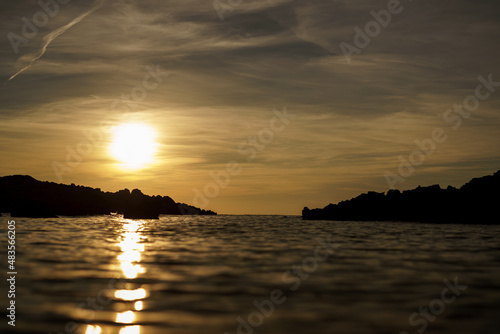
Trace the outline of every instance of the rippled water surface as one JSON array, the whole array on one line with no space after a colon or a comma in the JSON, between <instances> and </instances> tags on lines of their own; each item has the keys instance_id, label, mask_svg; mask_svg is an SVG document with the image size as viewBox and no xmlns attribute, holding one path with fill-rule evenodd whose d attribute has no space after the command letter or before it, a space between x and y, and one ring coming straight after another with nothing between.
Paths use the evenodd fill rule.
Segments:
<instances>
[{"instance_id":1,"label":"rippled water surface","mask_svg":"<svg viewBox=\"0 0 500 334\"><path fill-rule=\"evenodd\" d=\"M7 323L4 310L0 327L1 333L108 333L131 334L176 333L401 333L500 333L500 233L500 226L472 225L439 225L406 223L301 221L300 217L252 216L167 217L156 220L127 220L109 217L42 219L16 219L17 255L16 309L17 313L15 332ZM2 245L6 239L6 218L2 218ZM3 273L7 271L5 254L1 266ZM3 311L7 299L2 297Z\"/></svg>"}]
</instances>

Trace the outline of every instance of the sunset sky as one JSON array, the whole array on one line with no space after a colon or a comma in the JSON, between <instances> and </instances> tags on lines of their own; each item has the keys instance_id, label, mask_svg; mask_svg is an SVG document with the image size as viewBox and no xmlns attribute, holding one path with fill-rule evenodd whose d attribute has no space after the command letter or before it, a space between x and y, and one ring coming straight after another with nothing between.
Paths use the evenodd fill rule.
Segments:
<instances>
[{"instance_id":1,"label":"sunset sky","mask_svg":"<svg viewBox=\"0 0 500 334\"><path fill-rule=\"evenodd\" d=\"M46 15L38 1L1 1L0 78L0 175L27 174L40 180L87 185L107 191L138 188L148 195L170 195L174 200L229 214L299 214L303 206L320 207L372 190L381 192L389 189L385 173L401 177L395 188L405 189L434 184L460 186L471 178L491 174L500 168L500 5L497 0L402 1L397 7L392 0L378 1L358 0L250 0L232 1L192 0L40 1L47 4ZM116 145L126 145L117 136L121 124L135 125L137 151L154 155L143 164L126 167L117 160ZM407 160L418 147L414 140L429 142L435 129L441 141L408 176L399 175L400 156ZM467 101L470 111L446 111ZM215 190L214 175L230 175L223 182ZM346 44L356 50L348 60L344 53ZM383 23L369 24L371 38L364 28L377 17ZM218 194L195 199L196 192ZM358 35L361 30L370 43Z\"/></svg>"}]
</instances>

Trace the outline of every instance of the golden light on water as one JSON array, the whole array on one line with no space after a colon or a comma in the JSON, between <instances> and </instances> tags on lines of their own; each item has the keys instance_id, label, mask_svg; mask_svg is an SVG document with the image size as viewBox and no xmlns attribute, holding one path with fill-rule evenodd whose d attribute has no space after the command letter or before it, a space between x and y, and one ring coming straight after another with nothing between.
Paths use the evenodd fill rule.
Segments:
<instances>
[{"instance_id":1,"label":"golden light on water","mask_svg":"<svg viewBox=\"0 0 500 334\"><path fill-rule=\"evenodd\" d=\"M118 257L119 260L123 262L139 262L141 258L140 251L138 250L130 250L132 251L128 251L119 256Z\"/></svg>"},{"instance_id":2,"label":"golden light on water","mask_svg":"<svg viewBox=\"0 0 500 334\"><path fill-rule=\"evenodd\" d=\"M140 169L145 167L149 164L153 163L157 146L156 139L156 133L152 127L142 124L130 123L132 124L123 124L118 126L113 129L113 139L110 148L110 152L113 157L122 163L122 167L129 169Z\"/></svg>"},{"instance_id":3,"label":"golden light on water","mask_svg":"<svg viewBox=\"0 0 500 334\"><path fill-rule=\"evenodd\" d=\"M147 296L147 293L145 289L139 288L141 289L131 290L117 290L115 293L115 297L124 300L128 301L132 301L136 300L143 299Z\"/></svg>"},{"instance_id":4,"label":"golden light on water","mask_svg":"<svg viewBox=\"0 0 500 334\"><path fill-rule=\"evenodd\" d=\"M142 287L142 284L135 284L133 279L139 275L146 272L145 268L140 265L141 258L141 254L145 249L145 245L141 242L144 238L141 232L145 222L138 220L123 220L122 230L117 242L121 251L116 258L122 271L122 275L127 278L126 288L113 290L113 295L115 299L120 300L120 305L121 312L113 312L110 319L105 315L102 316L107 321L111 320L118 324L124 326L119 330L119 334L140 334L141 330L140 321L138 318L138 312L144 310L144 304L142 300L149 296L149 291ZM94 334L117 333L108 326L88 325L85 329L84 334Z\"/></svg>"},{"instance_id":5,"label":"golden light on water","mask_svg":"<svg viewBox=\"0 0 500 334\"><path fill-rule=\"evenodd\" d=\"M145 269L139 264L137 264L141 259L141 254L144 250L144 244L140 243L141 237L138 232L143 223L136 221L127 221L124 227L125 232L122 234L123 240L119 243L122 253L117 258L120 262L121 268L125 276L130 279L136 278L140 273L145 273Z\"/></svg>"},{"instance_id":6,"label":"golden light on water","mask_svg":"<svg viewBox=\"0 0 500 334\"><path fill-rule=\"evenodd\" d=\"M133 311L128 311L124 312L118 313L116 315L116 322L119 323L124 323L126 324L131 323L134 321L135 317L135 315Z\"/></svg>"},{"instance_id":7,"label":"golden light on water","mask_svg":"<svg viewBox=\"0 0 500 334\"><path fill-rule=\"evenodd\" d=\"M102 332L100 327L98 326L88 325L86 330L85 333L86 334L100 334Z\"/></svg>"},{"instance_id":8,"label":"golden light on water","mask_svg":"<svg viewBox=\"0 0 500 334\"><path fill-rule=\"evenodd\" d=\"M141 254L145 249L144 244L141 243L142 237L140 232L144 224L142 221L129 220L125 220L121 237L121 240L118 244L122 252L117 257L124 276L129 279L135 278L140 274L146 271L139 263L141 259ZM115 298L123 300L133 302L133 309L123 312L117 313L115 322L122 324L131 324L136 322L136 312L143 310L144 305L141 300L147 297L149 294L147 290L143 288L127 289L116 290L114 294ZM127 326L120 329L120 334L140 334L141 328L138 324L133 326Z\"/></svg>"},{"instance_id":9,"label":"golden light on water","mask_svg":"<svg viewBox=\"0 0 500 334\"><path fill-rule=\"evenodd\" d=\"M134 265L128 262L122 262L121 267L123 271L125 276L130 279L136 278L140 273L144 273L146 271L139 265Z\"/></svg>"},{"instance_id":10,"label":"golden light on water","mask_svg":"<svg viewBox=\"0 0 500 334\"><path fill-rule=\"evenodd\" d=\"M129 326L122 328L119 333L120 334L140 334L140 326Z\"/></svg>"}]
</instances>

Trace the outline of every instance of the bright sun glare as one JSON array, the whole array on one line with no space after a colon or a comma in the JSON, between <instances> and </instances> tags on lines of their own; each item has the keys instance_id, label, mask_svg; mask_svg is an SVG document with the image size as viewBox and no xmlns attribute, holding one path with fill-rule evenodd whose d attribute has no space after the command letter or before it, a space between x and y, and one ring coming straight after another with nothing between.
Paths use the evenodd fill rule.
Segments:
<instances>
[{"instance_id":1,"label":"bright sun glare","mask_svg":"<svg viewBox=\"0 0 500 334\"><path fill-rule=\"evenodd\" d=\"M156 134L152 127L142 124L123 124L113 128L113 140L110 149L112 156L123 163L124 167L132 169L140 169L153 162L154 156L156 149Z\"/></svg>"}]
</instances>

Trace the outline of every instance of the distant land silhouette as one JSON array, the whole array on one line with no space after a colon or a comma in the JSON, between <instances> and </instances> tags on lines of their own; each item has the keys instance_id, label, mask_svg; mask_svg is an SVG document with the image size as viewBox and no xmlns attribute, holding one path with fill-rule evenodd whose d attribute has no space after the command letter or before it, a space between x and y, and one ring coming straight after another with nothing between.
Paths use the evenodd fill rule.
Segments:
<instances>
[{"instance_id":1,"label":"distant land silhouette","mask_svg":"<svg viewBox=\"0 0 500 334\"><path fill-rule=\"evenodd\" d=\"M68 185L51 182L43 182L26 175L0 176L0 212L10 213L12 217L51 218L59 216L70 216L103 215L114 213L124 214L124 218L137 219L158 219L160 214L179 215L216 215L214 211L200 209L183 203L177 203L168 196L152 196L144 195L138 188L131 191L125 189L115 192L104 192L97 188L86 187L73 184Z\"/></svg>"},{"instance_id":2,"label":"distant land silhouette","mask_svg":"<svg viewBox=\"0 0 500 334\"><path fill-rule=\"evenodd\" d=\"M419 186L415 189L403 191L395 190L390 190L386 193L368 192L349 200L343 201L337 204L330 204L322 209L310 209L305 207L302 212L302 219L307 220L365 221L397 221L414 222L500 224L500 218L500 170L492 175L475 178L458 189L450 186L443 190L438 184L426 187Z\"/></svg>"}]
</instances>

